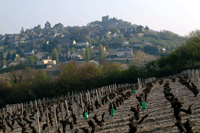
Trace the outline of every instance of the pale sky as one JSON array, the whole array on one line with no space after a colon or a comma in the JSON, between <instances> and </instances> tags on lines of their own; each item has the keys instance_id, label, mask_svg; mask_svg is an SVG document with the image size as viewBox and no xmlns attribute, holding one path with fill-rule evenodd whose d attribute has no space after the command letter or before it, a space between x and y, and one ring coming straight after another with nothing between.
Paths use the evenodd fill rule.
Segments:
<instances>
[{"instance_id":1,"label":"pale sky","mask_svg":"<svg viewBox=\"0 0 200 133\"><path fill-rule=\"evenodd\" d=\"M158 31L163 30L168 30L183 36L188 34L192 31L200 28L200 19L199 14L200 10L199 5L200 5L200 1L196 0L1 0L0 9L0 34L10 34L19 33L23 26L25 30L30 29L40 24L43 29L45 24L47 20L51 23L51 27L58 23L62 23L65 27L70 26L86 26L90 22L97 20L101 20L102 16L109 15L110 18L117 17L115 18L130 22L133 24L147 26L151 29Z\"/></svg>"}]
</instances>

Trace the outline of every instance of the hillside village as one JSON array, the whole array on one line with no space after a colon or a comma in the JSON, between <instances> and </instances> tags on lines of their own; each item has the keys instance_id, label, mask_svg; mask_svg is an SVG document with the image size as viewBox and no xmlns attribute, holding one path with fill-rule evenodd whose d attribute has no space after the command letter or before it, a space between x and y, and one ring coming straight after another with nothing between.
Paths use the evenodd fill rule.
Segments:
<instances>
[{"instance_id":1,"label":"hillside village","mask_svg":"<svg viewBox=\"0 0 200 133\"><path fill-rule=\"evenodd\" d=\"M157 32L152 30L150 30L148 26L135 25L123 20L115 18L111 18L107 15L108 16L103 16L101 21L96 21L88 23L87 26L81 26L83 27L75 26L71 27L69 26L65 28L63 24L59 23L52 26L50 22L47 21L44 28L41 28L41 25L36 26L33 28L24 30L23 26L19 34L10 34L0 35L0 48L1 52L0 57L1 63L0 61L1 68L11 67L22 63L29 65L47 65L47 67L52 67L50 66L55 65L59 62L63 62L73 60L85 61L86 59L98 61L99 57L100 48L99 48L102 43L103 54L104 52L103 58L108 61L114 59L119 60L123 60L132 59L135 52L141 50L151 55L156 56L160 54L166 54L173 50L177 46L183 43L183 37L178 36L178 35L168 31ZM59 59L53 59L51 55L54 49L57 50ZM87 57L87 46L89 48L90 58ZM171 46L172 42L176 44L176 46ZM36 55L36 57L31 55Z\"/></svg>"}]
</instances>

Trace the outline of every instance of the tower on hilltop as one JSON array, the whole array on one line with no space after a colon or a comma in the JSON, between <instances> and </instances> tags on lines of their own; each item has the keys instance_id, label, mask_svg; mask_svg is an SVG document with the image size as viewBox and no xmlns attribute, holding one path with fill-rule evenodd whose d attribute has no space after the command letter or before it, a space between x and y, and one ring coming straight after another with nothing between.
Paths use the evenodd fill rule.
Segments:
<instances>
[{"instance_id":1,"label":"tower on hilltop","mask_svg":"<svg viewBox=\"0 0 200 133\"><path fill-rule=\"evenodd\" d=\"M51 29L51 25L48 20L45 24L45 29Z\"/></svg>"},{"instance_id":2,"label":"tower on hilltop","mask_svg":"<svg viewBox=\"0 0 200 133\"><path fill-rule=\"evenodd\" d=\"M104 26L104 27L108 25L109 18L108 14L107 16L103 16L102 19L102 26Z\"/></svg>"},{"instance_id":3,"label":"tower on hilltop","mask_svg":"<svg viewBox=\"0 0 200 133\"><path fill-rule=\"evenodd\" d=\"M106 22L109 21L109 16L107 15L108 16L103 16L102 18L102 22Z\"/></svg>"}]
</instances>

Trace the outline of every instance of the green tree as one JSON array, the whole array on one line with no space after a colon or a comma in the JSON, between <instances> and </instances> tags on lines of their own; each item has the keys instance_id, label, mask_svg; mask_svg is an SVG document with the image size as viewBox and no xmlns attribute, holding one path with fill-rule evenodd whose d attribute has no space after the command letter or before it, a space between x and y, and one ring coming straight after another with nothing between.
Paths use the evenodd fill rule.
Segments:
<instances>
[{"instance_id":1,"label":"green tree","mask_svg":"<svg viewBox=\"0 0 200 133\"><path fill-rule=\"evenodd\" d=\"M6 57L7 62L8 60L12 59L12 56L10 52L9 51Z\"/></svg>"},{"instance_id":2,"label":"green tree","mask_svg":"<svg viewBox=\"0 0 200 133\"><path fill-rule=\"evenodd\" d=\"M101 44L99 44L99 57L102 58L104 57L104 52L103 45Z\"/></svg>"},{"instance_id":3,"label":"green tree","mask_svg":"<svg viewBox=\"0 0 200 133\"><path fill-rule=\"evenodd\" d=\"M85 59L86 59L86 57L85 50L82 50L81 53L82 58Z\"/></svg>"},{"instance_id":4,"label":"green tree","mask_svg":"<svg viewBox=\"0 0 200 133\"><path fill-rule=\"evenodd\" d=\"M118 31L117 27L111 27L110 30L112 33L117 33Z\"/></svg>"},{"instance_id":5,"label":"green tree","mask_svg":"<svg viewBox=\"0 0 200 133\"><path fill-rule=\"evenodd\" d=\"M90 47L90 57L92 57L93 51L92 47L91 49Z\"/></svg>"},{"instance_id":6,"label":"green tree","mask_svg":"<svg viewBox=\"0 0 200 133\"><path fill-rule=\"evenodd\" d=\"M4 64L4 59L3 54L4 53L0 52L0 63L1 65Z\"/></svg>"},{"instance_id":7,"label":"green tree","mask_svg":"<svg viewBox=\"0 0 200 133\"><path fill-rule=\"evenodd\" d=\"M51 58L52 60L56 60L57 63L59 61L58 52L56 48L52 50L51 54Z\"/></svg>"},{"instance_id":8,"label":"green tree","mask_svg":"<svg viewBox=\"0 0 200 133\"><path fill-rule=\"evenodd\" d=\"M24 32L24 28L22 26L20 33L21 34L25 33Z\"/></svg>"},{"instance_id":9,"label":"green tree","mask_svg":"<svg viewBox=\"0 0 200 133\"><path fill-rule=\"evenodd\" d=\"M44 47L43 46L44 43L45 45L46 41L45 39L39 41L40 48Z\"/></svg>"},{"instance_id":10,"label":"green tree","mask_svg":"<svg viewBox=\"0 0 200 133\"><path fill-rule=\"evenodd\" d=\"M92 40L90 38L89 43L90 47L92 44Z\"/></svg>"},{"instance_id":11,"label":"green tree","mask_svg":"<svg viewBox=\"0 0 200 133\"><path fill-rule=\"evenodd\" d=\"M87 45L86 47L86 53L85 51L86 55L85 53L86 57L86 60L89 60L90 58L90 51Z\"/></svg>"},{"instance_id":12,"label":"green tree","mask_svg":"<svg viewBox=\"0 0 200 133\"><path fill-rule=\"evenodd\" d=\"M75 53L75 51L74 47L72 47L70 52L73 53Z\"/></svg>"},{"instance_id":13,"label":"green tree","mask_svg":"<svg viewBox=\"0 0 200 133\"><path fill-rule=\"evenodd\" d=\"M31 65L35 65L37 62L38 61L40 60L38 56L34 54L30 56L29 55L26 63L26 64Z\"/></svg>"},{"instance_id":14,"label":"green tree","mask_svg":"<svg viewBox=\"0 0 200 133\"><path fill-rule=\"evenodd\" d=\"M146 45L148 46L144 46L144 52L149 54L152 55L157 55L159 50L158 49L156 46L152 46Z\"/></svg>"},{"instance_id":15,"label":"green tree","mask_svg":"<svg viewBox=\"0 0 200 133\"><path fill-rule=\"evenodd\" d=\"M42 87L40 86L43 86L46 82L47 84L47 82L49 78L47 78L47 76L45 72L41 69L40 70L32 80L33 88L33 90L37 97L42 97L40 96L45 95L43 94L48 92L44 92L46 91L42 89L38 89Z\"/></svg>"},{"instance_id":16,"label":"green tree","mask_svg":"<svg viewBox=\"0 0 200 133\"><path fill-rule=\"evenodd\" d=\"M32 47L37 47L37 45L35 41L33 39L32 43Z\"/></svg>"},{"instance_id":17,"label":"green tree","mask_svg":"<svg viewBox=\"0 0 200 133\"><path fill-rule=\"evenodd\" d=\"M19 54L21 58L22 57L25 57L23 52L19 47L16 52L16 54Z\"/></svg>"},{"instance_id":18,"label":"green tree","mask_svg":"<svg viewBox=\"0 0 200 133\"><path fill-rule=\"evenodd\" d=\"M118 37L117 37L113 39L113 43L115 44L122 45L122 44L125 40L126 39L122 36Z\"/></svg>"}]
</instances>

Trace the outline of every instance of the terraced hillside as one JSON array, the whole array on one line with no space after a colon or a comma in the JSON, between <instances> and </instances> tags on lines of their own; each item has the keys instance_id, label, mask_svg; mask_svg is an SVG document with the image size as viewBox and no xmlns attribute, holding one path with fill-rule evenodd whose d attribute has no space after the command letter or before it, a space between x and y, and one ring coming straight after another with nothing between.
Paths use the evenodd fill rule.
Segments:
<instances>
[{"instance_id":1,"label":"terraced hillside","mask_svg":"<svg viewBox=\"0 0 200 133\"><path fill-rule=\"evenodd\" d=\"M189 110L191 104L191 112L188 113L180 112L181 119L180 123L184 124L187 120L191 120L189 124L194 133L200 133L200 93L195 97L194 93L184 85L180 83L180 78L185 75L180 75L178 76L172 76L175 78L165 78L154 81L141 86L137 84L133 85L123 85L119 86L113 85L109 86L89 92L80 94L62 97L60 99L44 100L35 101L34 104L22 104L13 106L14 109L5 108L1 112L0 124L1 132L17 133L24 132L38 132L44 133L49 132L53 133L60 132L77 132L81 133L88 132L107 133L118 132L122 133L135 132L131 129L137 129L136 133L176 133L180 132L180 128L177 127L177 121L174 115L173 102L169 102L176 98L183 103L181 109ZM189 76L190 79L184 79L183 84L188 82L191 87L193 82L195 87L196 85L199 91L199 82L198 82ZM165 97L164 88L168 89L173 97ZM85 112L89 113L88 118L84 119L84 114ZM111 109L115 108L114 116L111 116ZM146 109L141 109L144 107L142 102L146 103ZM139 111L134 112L135 108L137 111L137 106L139 107ZM141 123L139 122L144 116L144 119ZM142 101L139 102L138 97L140 97ZM145 94L147 94L147 98L145 101ZM136 93L132 92L136 89ZM185 127L185 132L187 132Z\"/></svg>"}]
</instances>

